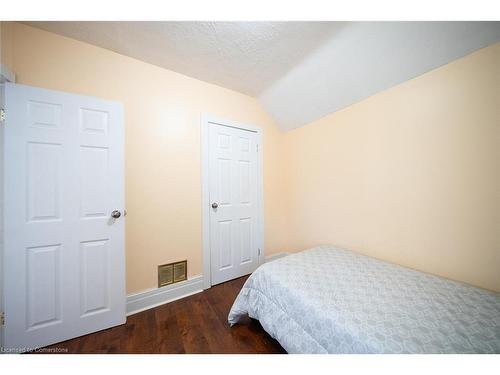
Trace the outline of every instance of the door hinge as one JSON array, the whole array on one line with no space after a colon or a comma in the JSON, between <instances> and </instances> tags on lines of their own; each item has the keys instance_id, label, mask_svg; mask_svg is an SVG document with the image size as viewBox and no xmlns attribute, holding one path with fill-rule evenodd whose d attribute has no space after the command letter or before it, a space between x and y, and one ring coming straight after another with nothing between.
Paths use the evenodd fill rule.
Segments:
<instances>
[{"instance_id":1,"label":"door hinge","mask_svg":"<svg viewBox=\"0 0 500 375\"><path fill-rule=\"evenodd\" d=\"M6 118L6 114L4 109L2 109L4 108L0 109L0 122L4 122Z\"/></svg>"},{"instance_id":2,"label":"door hinge","mask_svg":"<svg viewBox=\"0 0 500 375\"><path fill-rule=\"evenodd\" d=\"M256 149L257 153L259 150L259 146L260 145L256 144Z\"/></svg>"},{"instance_id":3,"label":"door hinge","mask_svg":"<svg viewBox=\"0 0 500 375\"><path fill-rule=\"evenodd\" d=\"M262 249L258 248L258 255L260 258L261 254L261 250Z\"/></svg>"},{"instance_id":4,"label":"door hinge","mask_svg":"<svg viewBox=\"0 0 500 375\"><path fill-rule=\"evenodd\" d=\"M5 324L5 314L3 311L0 316L0 326L4 326Z\"/></svg>"}]
</instances>

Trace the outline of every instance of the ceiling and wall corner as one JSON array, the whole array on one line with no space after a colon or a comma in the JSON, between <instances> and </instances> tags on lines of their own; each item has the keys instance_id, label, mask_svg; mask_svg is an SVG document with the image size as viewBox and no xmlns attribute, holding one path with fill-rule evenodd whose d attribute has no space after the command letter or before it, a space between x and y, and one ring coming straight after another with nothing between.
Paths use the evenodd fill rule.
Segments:
<instances>
[{"instance_id":1,"label":"ceiling and wall corner","mask_svg":"<svg viewBox=\"0 0 500 375\"><path fill-rule=\"evenodd\" d=\"M256 97L270 84L274 82L328 38L347 23L340 22L182 22L173 21L169 22L25 22L29 25L82 41L192 77Z\"/></svg>"},{"instance_id":2,"label":"ceiling and wall corner","mask_svg":"<svg viewBox=\"0 0 500 375\"><path fill-rule=\"evenodd\" d=\"M285 133L287 204L288 213L287 234L292 252L328 243L398 264L500 292L500 237L497 232L500 227L500 42L398 85L307 125Z\"/></svg>"},{"instance_id":3,"label":"ceiling and wall corner","mask_svg":"<svg viewBox=\"0 0 500 375\"><path fill-rule=\"evenodd\" d=\"M500 41L500 22L163 22L26 22L32 26L92 44L208 82L257 97L282 129L287 130L299 127L403 82L464 56L474 51Z\"/></svg>"},{"instance_id":4,"label":"ceiling and wall corner","mask_svg":"<svg viewBox=\"0 0 500 375\"><path fill-rule=\"evenodd\" d=\"M379 92L406 81L496 42L500 40L500 22L356 22L346 26L259 96L265 108L283 129L287 130L299 127L360 101Z\"/></svg>"}]
</instances>

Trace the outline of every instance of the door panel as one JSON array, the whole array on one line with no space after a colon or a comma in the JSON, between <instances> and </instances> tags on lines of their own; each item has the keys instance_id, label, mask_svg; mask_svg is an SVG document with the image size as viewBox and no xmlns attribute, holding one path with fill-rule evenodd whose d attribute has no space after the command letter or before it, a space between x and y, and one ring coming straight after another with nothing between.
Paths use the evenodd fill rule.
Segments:
<instances>
[{"instance_id":1,"label":"door panel","mask_svg":"<svg viewBox=\"0 0 500 375\"><path fill-rule=\"evenodd\" d=\"M244 218L240 220L240 242L241 240L240 264L244 264L253 260L252 243L252 237L251 239L252 233L252 222L251 218Z\"/></svg>"},{"instance_id":2,"label":"door panel","mask_svg":"<svg viewBox=\"0 0 500 375\"><path fill-rule=\"evenodd\" d=\"M99 147L81 146L80 148L81 156L81 213L82 218L108 217L107 207L108 191L107 187L109 183L107 180L108 168L108 149Z\"/></svg>"},{"instance_id":3,"label":"door panel","mask_svg":"<svg viewBox=\"0 0 500 375\"><path fill-rule=\"evenodd\" d=\"M62 162L62 146L58 144L31 142L27 142L27 201L28 199L27 218L28 222L35 222L49 220L61 220L61 214L60 210L61 204Z\"/></svg>"},{"instance_id":4,"label":"door panel","mask_svg":"<svg viewBox=\"0 0 500 375\"><path fill-rule=\"evenodd\" d=\"M61 243L49 246L44 246L27 248L27 265L26 263L28 281L27 284L27 317L28 315L27 329L31 331L39 328L61 323L61 247Z\"/></svg>"},{"instance_id":5,"label":"door panel","mask_svg":"<svg viewBox=\"0 0 500 375\"><path fill-rule=\"evenodd\" d=\"M28 123L30 127L38 127L42 129L59 129L61 126L61 118L62 110L61 105L52 103L40 102L29 100L28 103Z\"/></svg>"},{"instance_id":6,"label":"door panel","mask_svg":"<svg viewBox=\"0 0 500 375\"><path fill-rule=\"evenodd\" d=\"M232 251L233 225L234 225L232 220L224 220L218 222L219 244L219 257L218 261L217 268L220 271L225 269L229 269L233 267Z\"/></svg>"},{"instance_id":7,"label":"door panel","mask_svg":"<svg viewBox=\"0 0 500 375\"><path fill-rule=\"evenodd\" d=\"M104 312L110 308L108 295L109 293L109 253L108 240L89 241L82 242L80 248L81 254L80 262L81 270L80 275L81 279L80 283L81 287L81 312L82 316Z\"/></svg>"},{"instance_id":8,"label":"door panel","mask_svg":"<svg viewBox=\"0 0 500 375\"><path fill-rule=\"evenodd\" d=\"M209 123L209 186L210 204L216 203L218 208L210 208L211 281L212 285L245 275L254 271L259 266L259 233L258 172L259 165L257 155L258 135L254 132L216 124Z\"/></svg>"},{"instance_id":9,"label":"door panel","mask_svg":"<svg viewBox=\"0 0 500 375\"><path fill-rule=\"evenodd\" d=\"M7 120L5 128L5 182L4 187L5 209L5 346L11 348L33 348L50 344L123 323L125 318L124 218L110 219L111 210L124 210L123 111L119 103L21 85L7 84L5 90Z\"/></svg>"}]
</instances>

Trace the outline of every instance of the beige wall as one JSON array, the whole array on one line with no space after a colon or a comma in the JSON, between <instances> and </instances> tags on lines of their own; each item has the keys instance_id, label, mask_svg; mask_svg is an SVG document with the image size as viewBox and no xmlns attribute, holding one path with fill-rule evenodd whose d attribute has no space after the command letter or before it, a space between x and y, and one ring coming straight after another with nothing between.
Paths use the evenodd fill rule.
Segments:
<instances>
[{"instance_id":1,"label":"beige wall","mask_svg":"<svg viewBox=\"0 0 500 375\"><path fill-rule=\"evenodd\" d=\"M18 24L3 24L2 60L16 73L20 83L113 99L124 102L126 125L127 279L128 293L156 286L156 264L188 258L190 275L201 274L200 113L205 112L239 121L257 124L264 129L265 228L267 254L288 250L296 251L322 243L333 243L356 251L432 273L500 291L500 59L500 44L484 49L301 128L284 134L279 131L255 99L86 44Z\"/></svg>"},{"instance_id":2,"label":"beige wall","mask_svg":"<svg viewBox=\"0 0 500 375\"><path fill-rule=\"evenodd\" d=\"M93 46L20 24L10 24L13 49L9 61L10 69L15 72L19 83L116 100L124 103L126 136L126 207L128 212L126 229L127 283L128 294L157 286L156 265L176 260L187 259L189 276L202 274L200 136L200 117L203 112L245 123L251 123L262 127L264 140L265 249L267 255L282 249L285 219L283 212L282 134L254 98L194 79Z\"/></svg>"},{"instance_id":3,"label":"beige wall","mask_svg":"<svg viewBox=\"0 0 500 375\"><path fill-rule=\"evenodd\" d=\"M13 53L12 48L12 44L13 22L0 22L0 63L4 64L10 67L12 64L12 57Z\"/></svg>"},{"instance_id":4,"label":"beige wall","mask_svg":"<svg viewBox=\"0 0 500 375\"><path fill-rule=\"evenodd\" d=\"M490 289L500 291L500 44L496 44L417 78L390 89L315 122L286 134L290 226L288 230L293 251L324 243L331 243L379 258Z\"/></svg>"}]
</instances>

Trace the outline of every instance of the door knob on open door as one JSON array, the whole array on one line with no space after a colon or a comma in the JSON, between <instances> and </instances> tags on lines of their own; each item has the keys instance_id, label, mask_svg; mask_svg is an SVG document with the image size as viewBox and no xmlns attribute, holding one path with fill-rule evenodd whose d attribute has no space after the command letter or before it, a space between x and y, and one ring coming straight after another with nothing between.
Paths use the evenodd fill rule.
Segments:
<instances>
[{"instance_id":1,"label":"door knob on open door","mask_svg":"<svg viewBox=\"0 0 500 375\"><path fill-rule=\"evenodd\" d=\"M218 203L214 202L215 203L212 203L211 207L214 209L218 208Z\"/></svg>"},{"instance_id":2,"label":"door knob on open door","mask_svg":"<svg viewBox=\"0 0 500 375\"><path fill-rule=\"evenodd\" d=\"M112 217L116 219L120 217L121 216L121 212L117 210L113 210L115 211L112 211L111 216Z\"/></svg>"}]
</instances>

